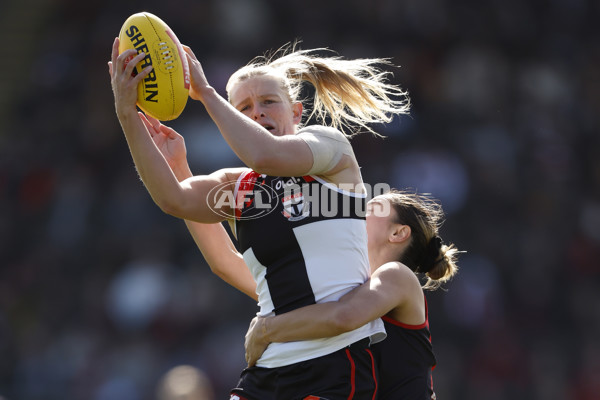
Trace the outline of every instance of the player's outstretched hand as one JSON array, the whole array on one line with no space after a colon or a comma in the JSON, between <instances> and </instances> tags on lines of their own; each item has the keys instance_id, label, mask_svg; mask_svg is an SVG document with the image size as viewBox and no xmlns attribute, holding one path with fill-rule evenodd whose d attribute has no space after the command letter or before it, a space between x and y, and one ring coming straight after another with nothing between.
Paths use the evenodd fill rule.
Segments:
<instances>
[{"instance_id":1,"label":"player's outstretched hand","mask_svg":"<svg viewBox=\"0 0 600 400\"><path fill-rule=\"evenodd\" d=\"M212 89L208 82L206 78L201 64L189 46L182 45L187 56L188 62L190 69L190 76L191 80L190 85L189 94L192 99L202 101L204 93L208 90Z\"/></svg>"},{"instance_id":2,"label":"player's outstretched hand","mask_svg":"<svg viewBox=\"0 0 600 400\"><path fill-rule=\"evenodd\" d=\"M133 69L136 64L145 58L145 53L136 54L136 50L132 49L125 51L119 55L119 39L115 38L112 48L111 59L108 63L112 89L115 100L115 105L118 117L126 112L137 112L136 106L137 98L137 89L138 85L148 74L152 70L152 66L148 66L135 76L132 76Z\"/></svg>"},{"instance_id":3,"label":"player's outstretched hand","mask_svg":"<svg viewBox=\"0 0 600 400\"><path fill-rule=\"evenodd\" d=\"M180 179L179 172L188 170L186 155L187 153L184 138L173 129L163 124L158 120L150 116L139 112L140 118L146 127L156 145L171 168Z\"/></svg>"}]
</instances>

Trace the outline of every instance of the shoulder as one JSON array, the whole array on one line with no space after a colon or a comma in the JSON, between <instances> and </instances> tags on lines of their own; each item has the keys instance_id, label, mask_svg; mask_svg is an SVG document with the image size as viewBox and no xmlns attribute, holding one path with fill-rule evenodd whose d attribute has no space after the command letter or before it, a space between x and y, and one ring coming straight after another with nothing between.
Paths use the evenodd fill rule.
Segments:
<instances>
[{"instance_id":1,"label":"shoulder","mask_svg":"<svg viewBox=\"0 0 600 400\"><path fill-rule=\"evenodd\" d=\"M405 265L399 262L391 262L383 265L374 272L373 276L378 275L380 281L385 283L390 290L387 294L394 298L396 306L389 311L386 315L394 320L407 325L415 326L427 323L427 313L423 289L419 279L415 273Z\"/></svg>"},{"instance_id":2,"label":"shoulder","mask_svg":"<svg viewBox=\"0 0 600 400\"><path fill-rule=\"evenodd\" d=\"M371 279L377 279L392 283L396 286L406 289L417 289L421 290L421 285L419 280L415 273L408 267L400 262L394 261L383 264L373 272Z\"/></svg>"},{"instance_id":3,"label":"shoulder","mask_svg":"<svg viewBox=\"0 0 600 400\"><path fill-rule=\"evenodd\" d=\"M296 137L305 142L311 150L313 158L313 163L312 168L308 171L308 175L318 175L331 182L336 184L341 182L358 183L362 182L356 159L351 144L348 139L343 133L336 129L331 127L315 125L311 125L301 129L296 133Z\"/></svg>"},{"instance_id":4,"label":"shoulder","mask_svg":"<svg viewBox=\"0 0 600 400\"><path fill-rule=\"evenodd\" d=\"M332 139L341 142L345 143L349 143L348 139L342 132L335 128L326 126L318 125L310 125L300 129L297 133L297 135L303 138L313 137L318 138L323 138Z\"/></svg>"}]
</instances>

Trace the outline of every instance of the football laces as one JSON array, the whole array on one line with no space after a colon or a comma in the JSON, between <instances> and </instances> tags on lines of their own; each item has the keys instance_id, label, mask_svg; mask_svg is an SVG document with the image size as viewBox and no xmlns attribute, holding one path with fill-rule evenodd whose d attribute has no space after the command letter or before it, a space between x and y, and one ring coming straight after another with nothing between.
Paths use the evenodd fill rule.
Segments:
<instances>
[{"instance_id":1,"label":"football laces","mask_svg":"<svg viewBox=\"0 0 600 400\"><path fill-rule=\"evenodd\" d=\"M159 45L160 56L163 64L164 65L166 70L168 71L174 68L175 68L174 61L174 57L172 51L172 50L167 44L167 42L160 42Z\"/></svg>"}]
</instances>

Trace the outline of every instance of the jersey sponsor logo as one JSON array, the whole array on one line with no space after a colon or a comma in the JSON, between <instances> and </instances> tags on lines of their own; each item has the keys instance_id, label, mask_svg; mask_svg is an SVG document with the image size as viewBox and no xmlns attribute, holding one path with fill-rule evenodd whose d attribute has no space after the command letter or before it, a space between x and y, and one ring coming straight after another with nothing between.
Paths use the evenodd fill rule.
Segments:
<instances>
[{"instance_id":1,"label":"jersey sponsor logo","mask_svg":"<svg viewBox=\"0 0 600 400\"><path fill-rule=\"evenodd\" d=\"M299 178L292 177L285 181L282 179L278 179L275 183L275 187L273 188L277 191L284 189L291 186L298 185L299 182L301 182Z\"/></svg>"}]
</instances>

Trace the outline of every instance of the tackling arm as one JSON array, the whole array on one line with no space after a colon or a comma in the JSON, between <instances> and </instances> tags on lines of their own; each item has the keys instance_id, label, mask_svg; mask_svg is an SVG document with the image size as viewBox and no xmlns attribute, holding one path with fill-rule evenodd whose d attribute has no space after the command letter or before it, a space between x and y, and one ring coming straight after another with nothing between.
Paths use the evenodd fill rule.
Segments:
<instances>
[{"instance_id":1,"label":"tackling arm","mask_svg":"<svg viewBox=\"0 0 600 400\"><path fill-rule=\"evenodd\" d=\"M398 268L398 263L392 262L383 265L376 270L370 280L354 289L338 301L311 305L272 317L257 317L253 319L245 339L246 353L246 359L249 366L254 365L270 342L283 342L314 339L334 336L357 328L386 314L397 307L401 306L408 297L405 285L420 285L415 275L407 268Z\"/></svg>"}]
</instances>

